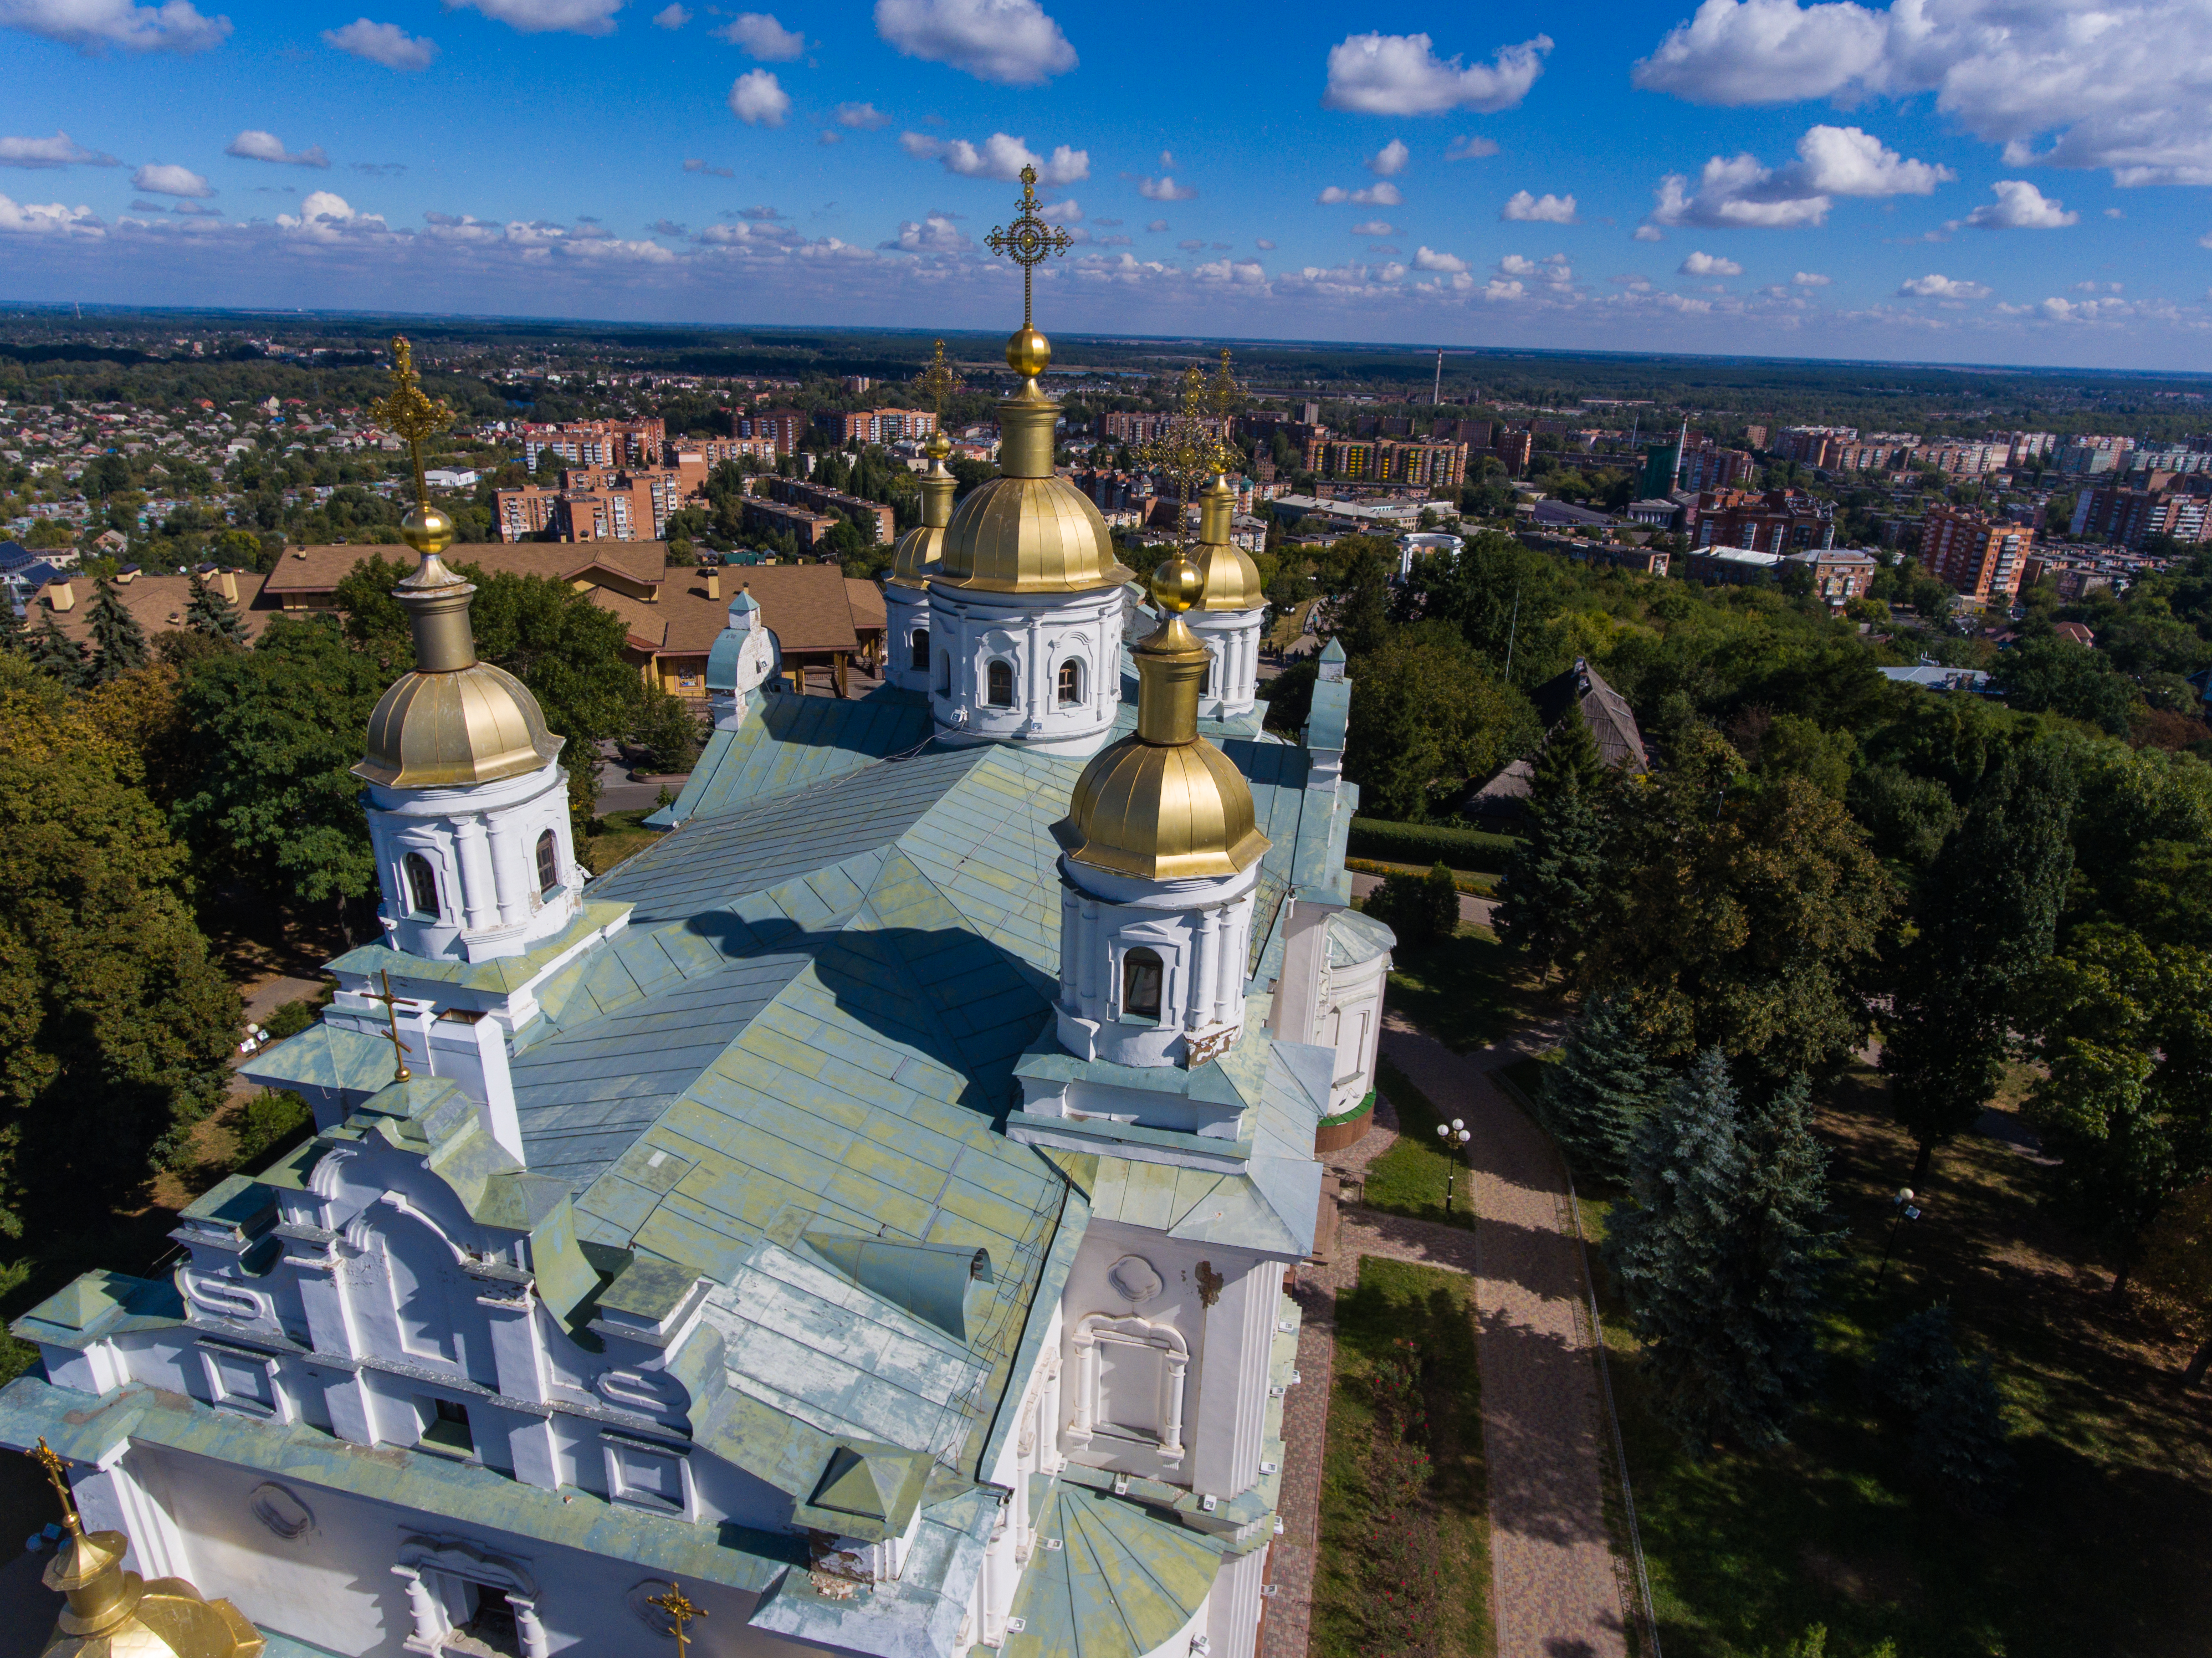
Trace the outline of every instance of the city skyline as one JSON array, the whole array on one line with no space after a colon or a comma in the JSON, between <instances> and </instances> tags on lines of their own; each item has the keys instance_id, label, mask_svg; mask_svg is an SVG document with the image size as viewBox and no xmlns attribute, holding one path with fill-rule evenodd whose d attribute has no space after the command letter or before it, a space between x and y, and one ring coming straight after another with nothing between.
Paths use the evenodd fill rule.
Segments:
<instances>
[{"instance_id":1,"label":"city skyline","mask_svg":"<svg viewBox=\"0 0 2212 1658\"><path fill-rule=\"evenodd\" d=\"M1018 282L981 244L1012 213L1024 163L1078 245L1038 273L1040 324L1065 331L2192 370L2212 369L2212 218L2196 194L2212 177L2212 116L2191 77L2212 22L2172 0L2118 0L2100 33L2055 0L1932 0L1900 12L1779 0L1709 0L1693 13L1612 6L1539 10L1513 25L1419 4L1382 15L1220 13L1222 45L1177 52L1142 16L1037 0L881 0L872 10L753 12L604 0L483 0L441 9L414 0L374 11L20 0L0 7L20 93L0 143L0 294L27 301L428 312L713 324L994 328L1018 305Z\"/></svg>"}]
</instances>

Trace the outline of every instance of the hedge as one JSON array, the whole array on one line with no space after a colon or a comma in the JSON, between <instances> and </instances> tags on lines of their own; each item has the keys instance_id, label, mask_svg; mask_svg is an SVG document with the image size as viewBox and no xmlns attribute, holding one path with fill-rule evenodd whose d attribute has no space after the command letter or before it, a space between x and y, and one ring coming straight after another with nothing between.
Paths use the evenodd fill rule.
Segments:
<instances>
[{"instance_id":1,"label":"hedge","mask_svg":"<svg viewBox=\"0 0 2212 1658\"><path fill-rule=\"evenodd\" d=\"M1502 866L1503 860L1520 844L1516 836L1480 831L1355 817L1350 825L1347 851L1350 855L1408 864L1444 863L1449 868L1468 869Z\"/></svg>"}]
</instances>

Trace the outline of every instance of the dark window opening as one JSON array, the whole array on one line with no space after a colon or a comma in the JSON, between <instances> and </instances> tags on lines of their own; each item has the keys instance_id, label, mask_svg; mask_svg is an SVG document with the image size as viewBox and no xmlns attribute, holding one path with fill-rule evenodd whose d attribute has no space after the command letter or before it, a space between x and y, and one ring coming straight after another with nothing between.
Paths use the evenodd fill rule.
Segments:
<instances>
[{"instance_id":1,"label":"dark window opening","mask_svg":"<svg viewBox=\"0 0 2212 1658\"><path fill-rule=\"evenodd\" d=\"M1071 659L1061 664L1058 674L1058 700L1061 705L1079 705L1082 700L1082 668L1079 661Z\"/></svg>"},{"instance_id":2,"label":"dark window opening","mask_svg":"<svg viewBox=\"0 0 2212 1658\"><path fill-rule=\"evenodd\" d=\"M910 666L914 671L927 672L930 661L930 641L928 629L916 629L912 637L910 653Z\"/></svg>"},{"instance_id":3,"label":"dark window opening","mask_svg":"<svg viewBox=\"0 0 2212 1658\"><path fill-rule=\"evenodd\" d=\"M414 912L417 914L434 918L442 914L435 875L428 860L418 853L409 853L404 859L404 870Z\"/></svg>"},{"instance_id":4,"label":"dark window opening","mask_svg":"<svg viewBox=\"0 0 2212 1658\"><path fill-rule=\"evenodd\" d=\"M1164 987L1164 964L1160 955L1146 947L1131 950L1124 957L1122 1009L1125 1015L1157 1019L1160 1017Z\"/></svg>"},{"instance_id":5,"label":"dark window opening","mask_svg":"<svg viewBox=\"0 0 2212 1658\"><path fill-rule=\"evenodd\" d=\"M433 1418L423 1428L421 1436L426 1443L465 1455L474 1455L473 1439L467 1408L458 1402L441 1399L432 1400Z\"/></svg>"},{"instance_id":6,"label":"dark window opening","mask_svg":"<svg viewBox=\"0 0 2212 1658\"><path fill-rule=\"evenodd\" d=\"M951 670L949 654L939 652L938 658L936 691L939 695L950 695L951 688Z\"/></svg>"},{"instance_id":7,"label":"dark window opening","mask_svg":"<svg viewBox=\"0 0 2212 1658\"><path fill-rule=\"evenodd\" d=\"M541 892L550 891L562 884L558 862L556 837L555 832L549 829L542 832L536 843L536 863Z\"/></svg>"},{"instance_id":8,"label":"dark window opening","mask_svg":"<svg viewBox=\"0 0 2212 1658\"><path fill-rule=\"evenodd\" d=\"M1012 669L1010 664L1002 660L994 660L988 665L987 671L987 702L993 707L1012 707L1014 700Z\"/></svg>"},{"instance_id":9,"label":"dark window opening","mask_svg":"<svg viewBox=\"0 0 2212 1658\"><path fill-rule=\"evenodd\" d=\"M456 1637L448 1637L445 1649L474 1655L498 1655L500 1658L521 1658L522 1648L515 1611L506 1591L485 1585L470 1585L476 1606Z\"/></svg>"}]
</instances>

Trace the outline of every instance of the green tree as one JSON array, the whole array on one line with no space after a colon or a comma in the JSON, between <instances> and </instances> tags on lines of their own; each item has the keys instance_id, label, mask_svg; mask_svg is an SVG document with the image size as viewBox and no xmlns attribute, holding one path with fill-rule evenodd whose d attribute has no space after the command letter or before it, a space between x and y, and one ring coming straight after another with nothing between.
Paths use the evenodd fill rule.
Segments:
<instances>
[{"instance_id":1,"label":"green tree","mask_svg":"<svg viewBox=\"0 0 2212 1658\"><path fill-rule=\"evenodd\" d=\"M629 741L639 750L644 768L654 773L676 773L688 770L697 755L704 734L701 720L684 701L655 685L646 689L628 734Z\"/></svg>"},{"instance_id":2,"label":"green tree","mask_svg":"<svg viewBox=\"0 0 2212 1658\"><path fill-rule=\"evenodd\" d=\"M102 685L145 665L149 659L143 629L122 603L112 580L103 578L95 584L94 596L87 617L94 651L87 673L90 683Z\"/></svg>"},{"instance_id":3,"label":"green tree","mask_svg":"<svg viewBox=\"0 0 2212 1658\"><path fill-rule=\"evenodd\" d=\"M27 646L27 632L23 615L17 610L12 591L0 589L0 652L15 653L23 651Z\"/></svg>"},{"instance_id":4,"label":"green tree","mask_svg":"<svg viewBox=\"0 0 2212 1658\"><path fill-rule=\"evenodd\" d=\"M1954 1363L1942 1376L1915 1426L1914 1458L1924 1473L1954 1505L1970 1514L1984 1515L2001 1508L2013 1485L2014 1463L2007 1446L2003 1405L1987 1355Z\"/></svg>"},{"instance_id":5,"label":"green tree","mask_svg":"<svg viewBox=\"0 0 2212 1658\"><path fill-rule=\"evenodd\" d=\"M1433 796L1456 797L1470 776L1484 775L1533 744L1537 731L1527 698L1510 690L1449 629L1420 624L1397 630L1382 648L1349 665L1352 688L1347 738L1346 772L1362 788L1364 806L1370 814L1395 821L1424 821Z\"/></svg>"},{"instance_id":6,"label":"green tree","mask_svg":"<svg viewBox=\"0 0 2212 1658\"><path fill-rule=\"evenodd\" d=\"M1747 1072L1778 1082L1796 1072L1830 1075L1863 1045L1871 1030L1866 987L1896 895L1845 809L1796 776L1756 789L1738 788L1735 751L1708 727L1693 724L1682 731L1668 768L1624 789L1613 815L1611 896L1589 932L1580 974L1585 983L1626 999L1662 1059L1683 1058L1717 1044Z\"/></svg>"},{"instance_id":7,"label":"green tree","mask_svg":"<svg viewBox=\"0 0 2212 1658\"><path fill-rule=\"evenodd\" d=\"M1455 936L1459 920L1458 891L1450 869L1438 862L1425 875L1396 872L1389 875L1366 901L1365 911L1390 927L1402 946L1416 950Z\"/></svg>"},{"instance_id":8,"label":"green tree","mask_svg":"<svg viewBox=\"0 0 2212 1658\"><path fill-rule=\"evenodd\" d=\"M1561 630L1546 625L1564 609L1574 586L1564 563L1496 531L1484 531L1467 539L1460 554L1437 554L1419 560L1400 595L1401 614L1447 623L1456 628L1492 670L1516 686L1537 685L1570 665L1572 647Z\"/></svg>"},{"instance_id":9,"label":"green tree","mask_svg":"<svg viewBox=\"0 0 2212 1658\"><path fill-rule=\"evenodd\" d=\"M2173 1199L2146 1240L2137 1279L2148 1299L2176 1324L2197 1337L2197 1346L2182 1370L2178 1384L2184 1392L2198 1385L2212 1365L2212 1180L2198 1183Z\"/></svg>"},{"instance_id":10,"label":"green tree","mask_svg":"<svg viewBox=\"0 0 2212 1658\"><path fill-rule=\"evenodd\" d=\"M1917 934L1905 956L1881 1064L1892 1079L1893 1106L1917 1145L1915 1180L1926 1176L1935 1147L1972 1127L1994 1094L2020 997L2051 952L2074 861L2069 824L2076 786L2062 756L2039 744L2008 754L1978 788L1963 821L1920 884L1916 902Z\"/></svg>"},{"instance_id":11,"label":"green tree","mask_svg":"<svg viewBox=\"0 0 2212 1658\"><path fill-rule=\"evenodd\" d=\"M2048 963L2032 1014L2046 1073L2030 1093L2025 1114L2060 1161L2060 1187L2078 1224L2112 1243L2118 1259L2112 1293L2124 1295L2139 1241L2175 1194L2212 1175L2212 956L2190 946L2153 943L2111 923L2081 927L2069 948Z\"/></svg>"},{"instance_id":12,"label":"green tree","mask_svg":"<svg viewBox=\"0 0 2212 1658\"><path fill-rule=\"evenodd\" d=\"M1724 1434L1754 1449L1778 1444L1818 1377L1814 1326L1820 1281L1837 1240L1825 1226L1824 1155L1812 1133L1809 1094L1802 1077L1786 1086L1749 1126L1742 1121L1723 1054L1713 1048L1702 1053L1638 1136L1630 1167L1634 1206L1616 1212L1605 1251L1641 1339L1659 1410L1695 1455Z\"/></svg>"},{"instance_id":13,"label":"green tree","mask_svg":"<svg viewBox=\"0 0 2212 1658\"><path fill-rule=\"evenodd\" d=\"M1572 1165L1615 1182L1625 1180L1640 1127L1666 1095L1667 1075L1651 1059L1632 1016L1620 1005L1602 997L1589 999L1570 1029L1555 1060L1545 1067L1540 1114Z\"/></svg>"},{"instance_id":14,"label":"green tree","mask_svg":"<svg viewBox=\"0 0 2212 1658\"><path fill-rule=\"evenodd\" d=\"M179 827L205 868L244 879L297 903L331 903L344 925L347 902L366 896L377 886L354 766L362 757L367 721L389 677L368 654L349 647L337 626L327 620L297 621L273 617L253 649L218 655L198 663L180 689L179 708L187 732L193 783L174 809Z\"/></svg>"},{"instance_id":15,"label":"green tree","mask_svg":"<svg viewBox=\"0 0 2212 1658\"><path fill-rule=\"evenodd\" d=\"M10 877L0 896L0 957L15 987L0 1023L0 1231L19 1236L27 1224L81 1229L88 1213L104 1214L149 1167L174 1155L183 1132L222 1098L240 1010L237 995L212 961L187 905L184 853L141 786L135 750L101 730L88 708L15 656L0 656L0 824L10 849Z\"/></svg>"},{"instance_id":16,"label":"green tree","mask_svg":"<svg viewBox=\"0 0 2212 1658\"><path fill-rule=\"evenodd\" d=\"M1372 551L1362 550L1349 562L1343 577L1342 596L1335 618L1335 629L1348 654L1355 657L1370 655L1383 648L1389 637L1389 570L1383 560Z\"/></svg>"},{"instance_id":17,"label":"green tree","mask_svg":"<svg viewBox=\"0 0 2212 1658\"><path fill-rule=\"evenodd\" d=\"M2028 712L2047 710L2094 726L2112 735L2125 736L2129 729L2128 713L2133 699L2129 683L2115 671L2108 657L2063 638L2028 639L2001 655L1992 673L1992 682L2003 694L2008 707Z\"/></svg>"},{"instance_id":18,"label":"green tree","mask_svg":"<svg viewBox=\"0 0 2212 1658\"><path fill-rule=\"evenodd\" d=\"M1577 946L1600 901L1607 871L1603 805L1606 774L1593 738L1577 706L1572 703L1540 748L1534 762L1526 814L1527 834L1508 859L1497 915L1497 928L1510 944L1548 974L1554 963L1574 960Z\"/></svg>"},{"instance_id":19,"label":"green tree","mask_svg":"<svg viewBox=\"0 0 2212 1658\"><path fill-rule=\"evenodd\" d=\"M79 687L86 683L87 670L86 655L83 646L63 633L53 616L48 614L38 629L30 635L27 647L27 660L58 683L67 687Z\"/></svg>"},{"instance_id":20,"label":"green tree","mask_svg":"<svg viewBox=\"0 0 2212 1658\"><path fill-rule=\"evenodd\" d=\"M209 586L195 570L190 580L190 596L185 615L188 629L211 639L241 646L247 641L247 632L234 605L217 591Z\"/></svg>"}]
</instances>

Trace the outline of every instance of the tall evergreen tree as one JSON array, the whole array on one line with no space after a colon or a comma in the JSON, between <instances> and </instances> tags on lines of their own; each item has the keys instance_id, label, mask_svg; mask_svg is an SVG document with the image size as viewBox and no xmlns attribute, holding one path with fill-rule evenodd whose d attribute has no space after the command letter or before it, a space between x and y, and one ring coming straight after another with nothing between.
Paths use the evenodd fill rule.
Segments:
<instances>
[{"instance_id":1,"label":"tall evergreen tree","mask_svg":"<svg viewBox=\"0 0 2212 1658\"><path fill-rule=\"evenodd\" d=\"M1545 1122L1557 1138L1571 1163L1614 1182L1626 1178L1638 1129L1666 1095L1666 1073L1651 1059L1630 1011L1607 998L1592 998L1571 1028L1555 1062L1547 1066L1541 1109Z\"/></svg>"},{"instance_id":2,"label":"tall evergreen tree","mask_svg":"<svg viewBox=\"0 0 2212 1658\"><path fill-rule=\"evenodd\" d=\"M85 683L86 664L84 647L64 634L51 614L45 618L40 627L28 636L27 654L32 664L65 686L80 687Z\"/></svg>"},{"instance_id":3,"label":"tall evergreen tree","mask_svg":"<svg viewBox=\"0 0 2212 1658\"><path fill-rule=\"evenodd\" d=\"M2006 754L1981 780L1960 827L1943 845L1919 890L1919 932L1903 963L1882 1063L1893 1080L1895 1110L1918 1145L1914 1178L1924 1178L1936 1146L1973 1125L1995 1089L2022 988L2050 956L2074 860L2069 823L2076 789L2071 772L2048 744Z\"/></svg>"},{"instance_id":4,"label":"tall evergreen tree","mask_svg":"<svg viewBox=\"0 0 2212 1658\"><path fill-rule=\"evenodd\" d=\"M88 623L94 649L88 672L90 683L104 684L146 665L149 655L143 628L121 602L112 580L104 577L96 584L94 599L88 613Z\"/></svg>"},{"instance_id":5,"label":"tall evergreen tree","mask_svg":"<svg viewBox=\"0 0 2212 1658\"><path fill-rule=\"evenodd\" d=\"M186 625L191 631L210 638L241 646L247 642L247 633L234 605L219 592L209 586L195 569L191 577L189 599L185 613Z\"/></svg>"},{"instance_id":6,"label":"tall evergreen tree","mask_svg":"<svg viewBox=\"0 0 2212 1658\"><path fill-rule=\"evenodd\" d=\"M1632 1325L1644 1341L1661 1412L1694 1453L1724 1433L1753 1448L1778 1444L1815 1378L1813 1322L1819 1276L1834 1242L1821 1225L1823 1155L1810 1133L1810 1099L1802 1078L1790 1084L1748 1129L1742 1121L1723 1054L1716 1047L1700 1055L1639 1135L1630 1169L1636 1205L1617 1217L1605 1253L1630 1304Z\"/></svg>"},{"instance_id":7,"label":"tall evergreen tree","mask_svg":"<svg viewBox=\"0 0 2212 1658\"><path fill-rule=\"evenodd\" d=\"M16 610L13 592L0 588L0 651L21 651L27 645L27 632L25 618Z\"/></svg>"},{"instance_id":8,"label":"tall evergreen tree","mask_svg":"<svg viewBox=\"0 0 2212 1658\"><path fill-rule=\"evenodd\" d=\"M1536 759L1528 805L1528 834L1510 858L1497 917L1500 932L1513 946L1547 972L1556 963L1573 958L1575 944L1595 908L1607 870L1604 820L1599 805L1606 775L1593 738L1577 706L1572 705L1547 738Z\"/></svg>"}]
</instances>

